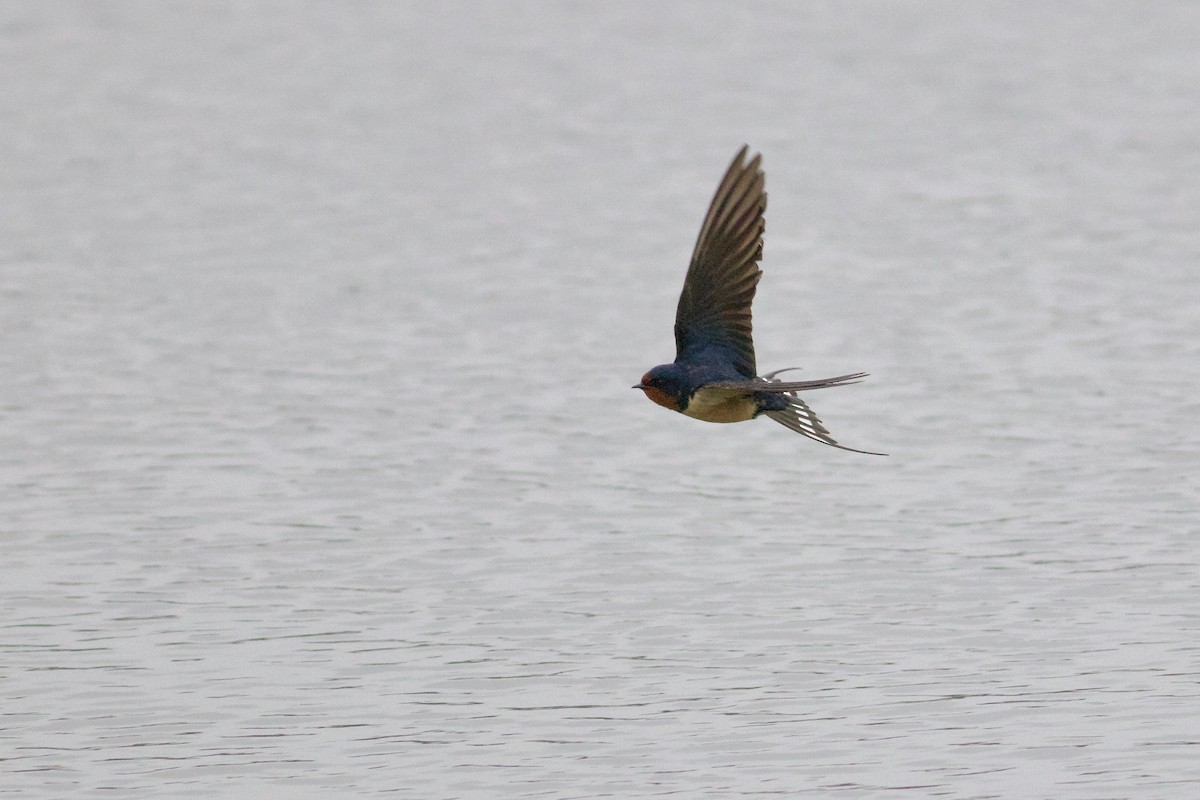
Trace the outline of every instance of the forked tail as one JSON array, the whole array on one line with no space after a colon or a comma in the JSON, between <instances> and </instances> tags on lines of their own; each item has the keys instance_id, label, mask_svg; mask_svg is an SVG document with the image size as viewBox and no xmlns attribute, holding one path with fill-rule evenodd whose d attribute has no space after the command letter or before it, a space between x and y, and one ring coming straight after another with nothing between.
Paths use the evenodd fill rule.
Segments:
<instances>
[{"instance_id":1,"label":"forked tail","mask_svg":"<svg viewBox=\"0 0 1200 800\"><path fill-rule=\"evenodd\" d=\"M809 406L793 392L797 390L824 388L859 382L867 374L858 373L820 380L800 382L785 382L777 380L775 376L787 370L778 370L761 377L771 386L758 391L780 392L787 395L788 405L786 409L766 411L766 416L795 432L813 440L836 448L858 453L883 456L888 454L860 450L839 444Z\"/></svg>"}]
</instances>

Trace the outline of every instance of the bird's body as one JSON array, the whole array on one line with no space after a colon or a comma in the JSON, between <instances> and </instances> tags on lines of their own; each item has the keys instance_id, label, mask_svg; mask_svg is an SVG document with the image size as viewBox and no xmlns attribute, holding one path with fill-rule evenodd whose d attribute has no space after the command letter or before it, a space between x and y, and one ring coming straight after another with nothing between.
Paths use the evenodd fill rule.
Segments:
<instances>
[{"instance_id":1,"label":"bird's body","mask_svg":"<svg viewBox=\"0 0 1200 800\"><path fill-rule=\"evenodd\" d=\"M762 273L757 263L761 259L766 197L760 154L746 163L748 148L743 146L729 167L713 199L698 238L676 311L675 334L677 355L674 362L652 368L634 388L640 388L654 403L703 421L721 423L741 422L764 415L805 436L840 449L853 450L838 443L796 392L853 383L866 376L862 372L821 380L784 382L776 377L782 370L759 377L756 372L750 308Z\"/></svg>"},{"instance_id":2,"label":"bird's body","mask_svg":"<svg viewBox=\"0 0 1200 800\"><path fill-rule=\"evenodd\" d=\"M730 423L750 420L762 412L762 403L764 399L742 390L714 388L702 385L694 391L687 405L682 411L685 415L704 421L718 423Z\"/></svg>"}]
</instances>

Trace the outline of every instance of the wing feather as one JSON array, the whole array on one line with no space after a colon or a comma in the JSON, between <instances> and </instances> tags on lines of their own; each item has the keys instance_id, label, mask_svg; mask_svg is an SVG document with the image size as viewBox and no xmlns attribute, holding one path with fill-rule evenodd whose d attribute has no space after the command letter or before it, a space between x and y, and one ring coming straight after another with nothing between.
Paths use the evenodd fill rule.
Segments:
<instances>
[{"instance_id":1,"label":"wing feather","mask_svg":"<svg viewBox=\"0 0 1200 800\"><path fill-rule=\"evenodd\" d=\"M704 386L715 388L744 390L771 393L790 393L796 391L812 390L852 384L860 382L863 378L867 377L867 373L853 373L831 378L802 381L792 381L786 382L764 377L750 380L726 380L706 382Z\"/></svg>"},{"instance_id":2,"label":"wing feather","mask_svg":"<svg viewBox=\"0 0 1200 800\"><path fill-rule=\"evenodd\" d=\"M747 162L748 146L743 146L732 161L717 189L699 233L677 308L675 328L678 361L704 361L716 357L730 364L737 373L752 379L756 375L752 330L751 306L761 274L758 263L761 258L766 201L765 178L761 168L761 155L756 155Z\"/></svg>"}]
</instances>

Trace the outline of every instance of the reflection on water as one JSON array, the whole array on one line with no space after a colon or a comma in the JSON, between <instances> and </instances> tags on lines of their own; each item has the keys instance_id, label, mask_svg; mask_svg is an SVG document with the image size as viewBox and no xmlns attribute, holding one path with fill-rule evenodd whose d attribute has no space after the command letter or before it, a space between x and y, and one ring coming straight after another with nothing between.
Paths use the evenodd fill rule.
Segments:
<instances>
[{"instance_id":1,"label":"reflection on water","mask_svg":"<svg viewBox=\"0 0 1200 800\"><path fill-rule=\"evenodd\" d=\"M1082 19L1049 11L760 9L727 17L661 5L642 21L609 9L533 10L483 20L395 7L308 11L284 25L268 15L24 7L3 12L5 118L20 119L3 166L0 475L4 482L0 727L6 790L25 796L203 797L272 788L291 796L382 793L406 797L877 796L1181 798L1200 786L1197 717L1197 301L1196 77L1184 6L1147 15L1133 3ZM671 352L669 321L693 235L715 176L745 139L764 151L772 206L756 324L764 369L802 363L811 376L867 369L868 383L811 400L842 441L894 454L878 460L818 447L765 422L721 427L662 413L626 387ZM728 36L762 55L729 65Z\"/></svg>"}]
</instances>

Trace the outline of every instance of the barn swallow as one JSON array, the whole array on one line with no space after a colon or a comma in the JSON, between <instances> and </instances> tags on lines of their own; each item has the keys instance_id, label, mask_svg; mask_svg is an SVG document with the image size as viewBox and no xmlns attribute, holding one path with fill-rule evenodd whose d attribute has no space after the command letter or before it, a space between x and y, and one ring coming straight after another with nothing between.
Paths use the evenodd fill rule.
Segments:
<instances>
[{"instance_id":1,"label":"barn swallow","mask_svg":"<svg viewBox=\"0 0 1200 800\"><path fill-rule=\"evenodd\" d=\"M758 265L762 255L766 194L760 154L747 161L748 146L742 146L720 182L700 231L677 306L675 322L676 357L673 363L654 367L632 388L641 389L652 402L702 421L724 423L745 421L763 415L802 435L830 446L854 452L881 455L840 445L797 392L858 383L867 373L855 373L824 379L786 382L775 377L787 369L757 376L752 335L751 306L762 273Z\"/></svg>"}]
</instances>

